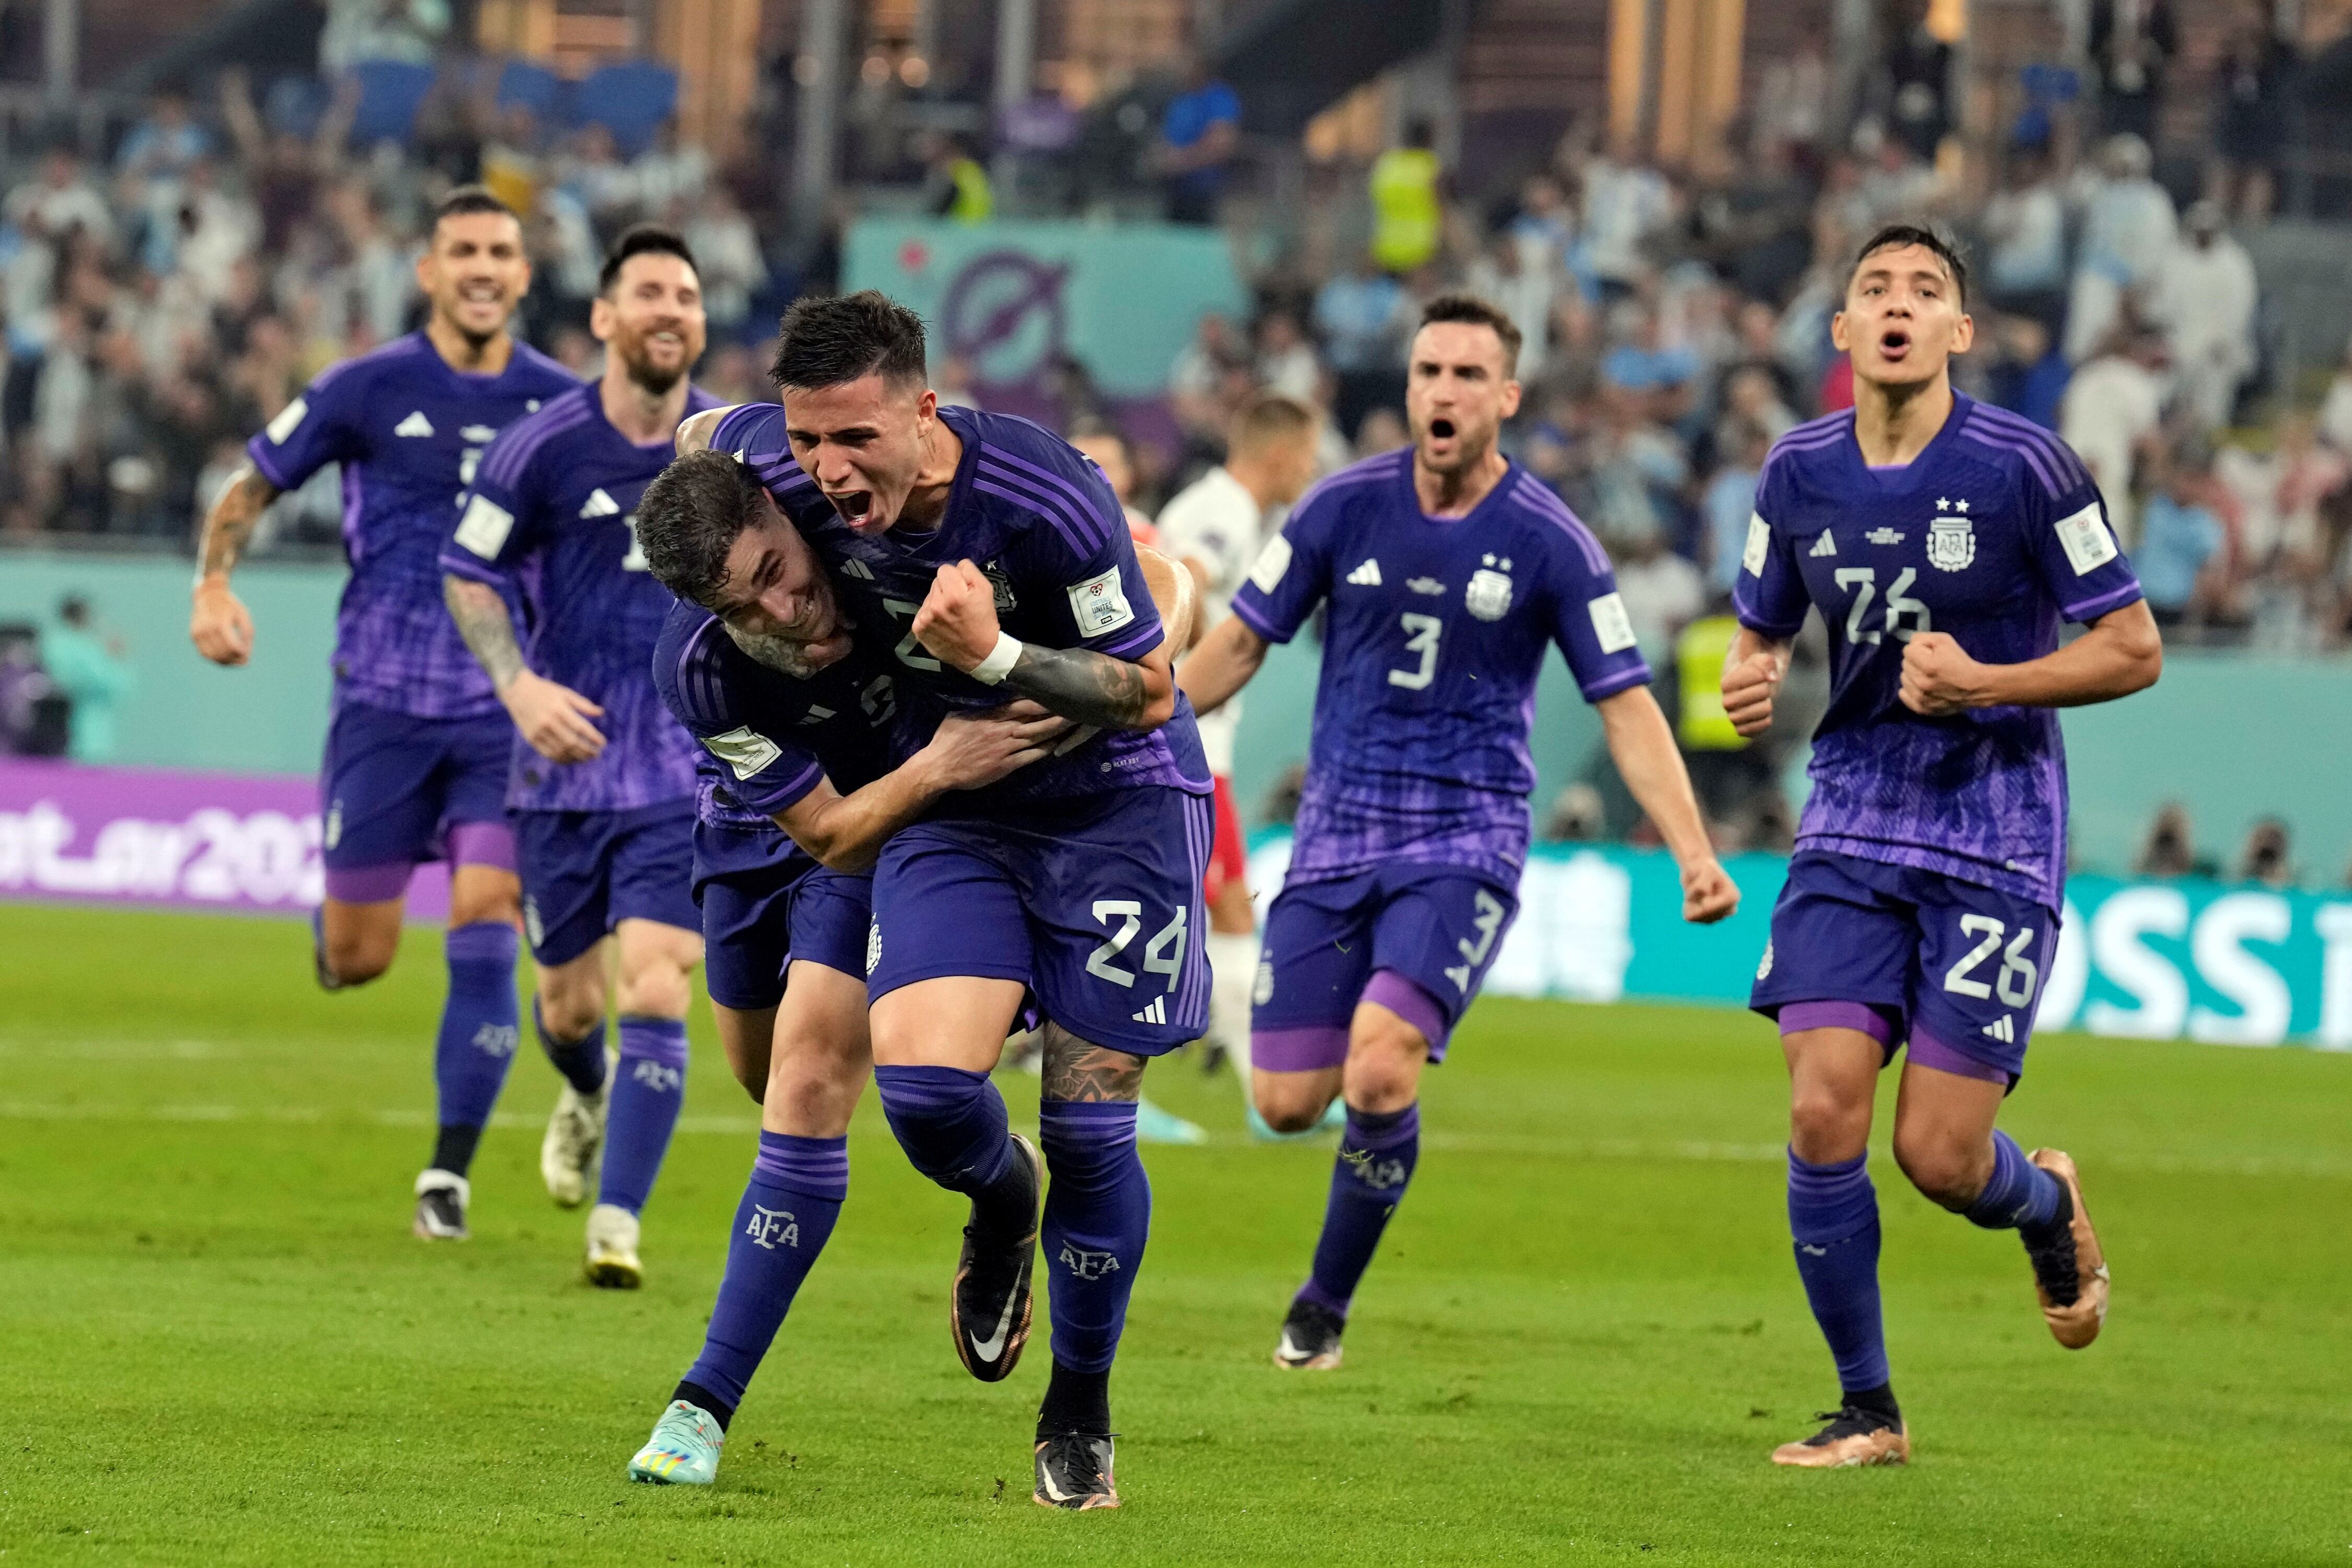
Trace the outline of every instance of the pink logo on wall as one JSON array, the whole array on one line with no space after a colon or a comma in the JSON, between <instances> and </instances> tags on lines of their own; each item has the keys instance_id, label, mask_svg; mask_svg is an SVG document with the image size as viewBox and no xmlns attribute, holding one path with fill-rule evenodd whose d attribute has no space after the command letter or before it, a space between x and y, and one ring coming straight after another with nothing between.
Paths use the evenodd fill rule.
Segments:
<instances>
[{"instance_id":1,"label":"pink logo on wall","mask_svg":"<svg viewBox=\"0 0 2352 1568\"><path fill-rule=\"evenodd\" d=\"M0 899L72 900L305 916L324 896L317 783L310 778L94 766L0 758ZM422 867L410 888L409 915L436 920L446 914L446 875L442 866Z\"/></svg>"}]
</instances>

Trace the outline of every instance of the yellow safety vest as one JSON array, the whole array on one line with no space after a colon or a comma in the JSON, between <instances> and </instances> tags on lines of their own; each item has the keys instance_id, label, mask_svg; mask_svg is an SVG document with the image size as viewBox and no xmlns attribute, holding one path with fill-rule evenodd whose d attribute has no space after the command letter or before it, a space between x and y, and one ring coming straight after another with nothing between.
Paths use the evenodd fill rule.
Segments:
<instances>
[{"instance_id":1,"label":"yellow safety vest","mask_svg":"<svg viewBox=\"0 0 2352 1568\"><path fill-rule=\"evenodd\" d=\"M1429 262L1438 252L1443 217L1438 190L1441 165L1434 151L1397 147L1384 153L1376 160L1370 175L1370 195L1375 214L1370 250L1377 264L1392 274L1411 271Z\"/></svg>"}]
</instances>

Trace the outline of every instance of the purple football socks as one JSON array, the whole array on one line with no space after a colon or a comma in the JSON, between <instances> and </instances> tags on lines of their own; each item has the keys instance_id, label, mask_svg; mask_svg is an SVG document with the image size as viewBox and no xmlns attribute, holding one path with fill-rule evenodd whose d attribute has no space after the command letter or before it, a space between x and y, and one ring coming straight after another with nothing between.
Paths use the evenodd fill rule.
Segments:
<instances>
[{"instance_id":1,"label":"purple football socks","mask_svg":"<svg viewBox=\"0 0 2352 1568\"><path fill-rule=\"evenodd\" d=\"M657 1175L679 1115L688 1056L687 1030L683 1020L624 1016L619 1021L619 1058L608 1108L599 1203L641 1213Z\"/></svg>"},{"instance_id":2,"label":"purple football socks","mask_svg":"<svg viewBox=\"0 0 2352 1568\"><path fill-rule=\"evenodd\" d=\"M1407 1186L1418 1160L1419 1121L1417 1101L1393 1112L1370 1112L1349 1107L1332 1175L1324 1225L1315 1251L1310 1279L1298 1294L1345 1318L1353 1295Z\"/></svg>"}]
</instances>

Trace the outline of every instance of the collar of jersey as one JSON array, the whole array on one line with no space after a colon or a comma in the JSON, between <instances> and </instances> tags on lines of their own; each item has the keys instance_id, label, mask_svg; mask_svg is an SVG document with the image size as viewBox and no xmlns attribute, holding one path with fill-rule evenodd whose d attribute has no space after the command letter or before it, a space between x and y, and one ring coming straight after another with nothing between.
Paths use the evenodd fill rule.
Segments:
<instances>
[{"instance_id":1,"label":"collar of jersey","mask_svg":"<svg viewBox=\"0 0 2352 1568\"><path fill-rule=\"evenodd\" d=\"M1399 465L1400 479L1410 511L1423 524L1444 529L1458 528L1480 521L1490 510L1505 503L1507 494L1514 487L1523 470L1515 459L1507 458L1507 471L1470 512L1459 518L1441 518L1430 516L1422 507L1414 481L1415 465L1412 459L1412 448L1407 447Z\"/></svg>"},{"instance_id":2,"label":"collar of jersey","mask_svg":"<svg viewBox=\"0 0 2352 1568\"><path fill-rule=\"evenodd\" d=\"M1915 458L1900 470L1875 470L1866 463L1859 447L1858 417L1852 423L1839 447L1854 476L1880 494L1906 495L1923 489L1927 483L1931 458L1938 456L1964 426L1975 401L1955 387L1952 406L1944 424Z\"/></svg>"}]
</instances>

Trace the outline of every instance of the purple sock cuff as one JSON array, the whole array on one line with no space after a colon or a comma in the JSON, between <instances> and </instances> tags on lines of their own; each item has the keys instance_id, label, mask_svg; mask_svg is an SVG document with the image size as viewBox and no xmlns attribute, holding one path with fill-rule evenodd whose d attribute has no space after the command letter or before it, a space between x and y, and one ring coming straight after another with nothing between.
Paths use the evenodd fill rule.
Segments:
<instances>
[{"instance_id":1,"label":"purple sock cuff","mask_svg":"<svg viewBox=\"0 0 2352 1568\"><path fill-rule=\"evenodd\" d=\"M511 827L502 821L472 821L452 824L447 832L447 861L452 868L477 865L511 872L517 869L516 844Z\"/></svg>"},{"instance_id":2,"label":"purple sock cuff","mask_svg":"<svg viewBox=\"0 0 2352 1568\"><path fill-rule=\"evenodd\" d=\"M519 958L520 936L513 927L501 921L480 921L450 928L445 936L445 952L448 963L498 963L511 968Z\"/></svg>"},{"instance_id":3,"label":"purple sock cuff","mask_svg":"<svg viewBox=\"0 0 2352 1568\"><path fill-rule=\"evenodd\" d=\"M688 1063L688 1047L686 1026L682 1020L625 1016L619 1023L619 1055L624 1058L649 1058L667 1067L683 1068Z\"/></svg>"},{"instance_id":4,"label":"purple sock cuff","mask_svg":"<svg viewBox=\"0 0 2352 1568\"><path fill-rule=\"evenodd\" d=\"M1134 1141L1139 1106L1130 1101L1071 1101L1046 1100L1041 1101L1039 1110L1041 1134L1063 1141L1104 1144Z\"/></svg>"},{"instance_id":5,"label":"purple sock cuff","mask_svg":"<svg viewBox=\"0 0 2352 1568\"><path fill-rule=\"evenodd\" d=\"M1348 1057L1349 1028L1343 1024L1267 1030L1252 1030L1252 1066L1258 1070L1286 1072L1309 1071L1342 1067Z\"/></svg>"},{"instance_id":6,"label":"purple sock cuff","mask_svg":"<svg viewBox=\"0 0 2352 1568\"><path fill-rule=\"evenodd\" d=\"M415 868L410 862L401 862L353 868L326 868L324 879L326 896L332 900L346 903L377 903L403 898Z\"/></svg>"},{"instance_id":7,"label":"purple sock cuff","mask_svg":"<svg viewBox=\"0 0 2352 1568\"><path fill-rule=\"evenodd\" d=\"M1802 1161L1790 1150L1788 1156L1788 1200L1792 1234L1797 1243L1824 1246L1844 1241L1863 1231L1877 1215L1874 1189L1867 1173L1867 1153L1842 1162L1815 1165Z\"/></svg>"},{"instance_id":8,"label":"purple sock cuff","mask_svg":"<svg viewBox=\"0 0 2352 1568\"><path fill-rule=\"evenodd\" d=\"M1339 1316L1344 1321L1348 1314L1350 1303L1349 1299L1340 1298L1323 1289L1311 1277L1297 1294L1296 1300L1309 1301L1320 1306Z\"/></svg>"},{"instance_id":9,"label":"purple sock cuff","mask_svg":"<svg viewBox=\"0 0 2352 1568\"><path fill-rule=\"evenodd\" d=\"M752 1180L809 1196L838 1202L845 1200L848 1186L849 1166L845 1137L816 1138L761 1131Z\"/></svg>"},{"instance_id":10,"label":"purple sock cuff","mask_svg":"<svg viewBox=\"0 0 2352 1568\"><path fill-rule=\"evenodd\" d=\"M988 1080L988 1074L947 1067L912 1066L877 1066L873 1069L877 1089L888 1104L917 1111L962 1107Z\"/></svg>"},{"instance_id":11,"label":"purple sock cuff","mask_svg":"<svg viewBox=\"0 0 2352 1568\"><path fill-rule=\"evenodd\" d=\"M1414 981L1395 971L1382 969L1373 973L1361 994L1360 1001L1381 1005L1418 1030L1432 1049L1444 1047L1450 1034L1450 1025L1440 1001Z\"/></svg>"},{"instance_id":12,"label":"purple sock cuff","mask_svg":"<svg viewBox=\"0 0 2352 1568\"><path fill-rule=\"evenodd\" d=\"M1417 1140L1421 1129L1417 1100L1400 1110L1387 1113L1364 1112L1350 1106L1347 1113L1343 1145L1368 1152L1384 1152Z\"/></svg>"},{"instance_id":13,"label":"purple sock cuff","mask_svg":"<svg viewBox=\"0 0 2352 1568\"><path fill-rule=\"evenodd\" d=\"M1867 1004L1850 1001L1808 1001L1783 1005L1778 1011L1777 1021L1782 1036L1814 1028L1836 1027L1858 1030L1874 1040L1884 1048L1891 1048L1896 1037L1896 1025L1885 1009Z\"/></svg>"},{"instance_id":14,"label":"purple sock cuff","mask_svg":"<svg viewBox=\"0 0 2352 1568\"><path fill-rule=\"evenodd\" d=\"M2000 1068L1972 1058L1915 1025L1910 1032L1906 1050L1909 1063L1963 1077L2006 1086L2011 1082L2012 1075Z\"/></svg>"}]
</instances>

